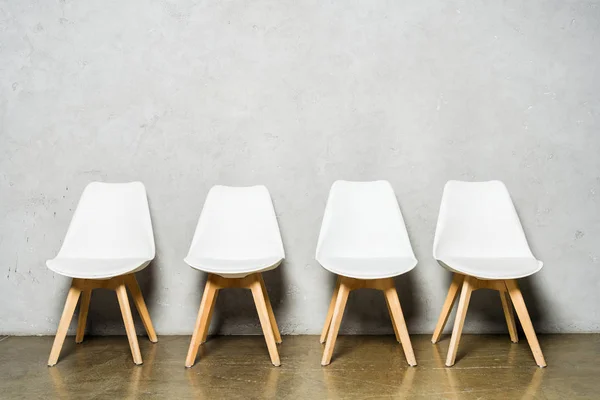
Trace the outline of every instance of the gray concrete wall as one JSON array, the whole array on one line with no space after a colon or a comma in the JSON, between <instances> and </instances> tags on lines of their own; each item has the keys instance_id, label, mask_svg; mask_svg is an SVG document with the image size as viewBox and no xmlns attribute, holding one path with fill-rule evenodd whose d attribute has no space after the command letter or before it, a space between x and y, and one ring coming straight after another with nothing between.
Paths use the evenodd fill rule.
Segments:
<instances>
[{"instance_id":1,"label":"gray concrete wall","mask_svg":"<svg viewBox=\"0 0 600 400\"><path fill-rule=\"evenodd\" d=\"M45 260L56 255L83 187L90 181L144 181L148 191L157 243L157 260L139 276L158 334L190 334L206 277L183 263L205 195L213 184L238 185L264 184L271 190L288 258L282 267L265 276L283 334L316 334L321 328L335 279L313 260L316 241L329 186L336 180L389 180L396 191L419 262L415 270L396 280L411 333L432 331L451 277L432 258L433 236L443 184L450 179L476 180L501 179L509 186L535 255L546 263L542 272L520 283L539 332L600 332L600 131L600 2L587 1L505 1L501 2L443 1L120 1L0 1L0 321L0 334L54 334L70 280L47 270ZM341 331L349 333L392 333L382 294L365 290L352 295ZM220 295L212 331L228 334L261 332L249 292L233 290ZM474 294L465 330L469 332L505 332L498 295L486 291ZM124 334L115 294L101 291L93 294L89 323L93 334Z\"/></svg>"}]
</instances>

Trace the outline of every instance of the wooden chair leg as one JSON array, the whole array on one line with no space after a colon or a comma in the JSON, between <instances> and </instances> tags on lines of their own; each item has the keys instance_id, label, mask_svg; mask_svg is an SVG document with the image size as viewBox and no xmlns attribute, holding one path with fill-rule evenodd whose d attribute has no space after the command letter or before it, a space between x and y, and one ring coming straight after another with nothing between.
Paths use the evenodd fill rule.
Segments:
<instances>
[{"instance_id":1,"label":"wooden chair leg","mask_svg":"<svg viewBox=\"0 0 600 400\"><path fill-rule=\"evenodd\" d=\"M396 339L400 344L401 342L401 338L400 338L396 323L393 312L392 311L389 300L387 296L385 296L386 303L390 317L395 335Z\"/></svg>"},{"instance_id":2,"label":"wooden chair leg","mask_svg":"<svg viewBox=\"0 0 600 400\"><path fill-rule=\"evenodd\" d=\"M332 296L323 329L320 338L320 343L325 343L331 322L333 314L335 307L337 296L339 290L341 278L339 276L334 290Z\"/></svg>"},{"instance_id":3,"label":"wooden chair leg","mask_svg":"<svg viewBox=\"0 0 600 400\"><path fill-rule=\"evenodd\" d=\"M81 301L79 311L78 323L76 335L76 343L82 343L84 339L87 318L92 291L91 289L87 289L82 291L81 297Z\"/></svg>"},{"instance_id":4,"label":"wooden chair leg","mask_svg":"<svg viewBox=\"0 0 600 400\"><path fill-rule=\"evenodd\" d=\"M127 293L125 282L123 282L115 288L126 331L134 362L137 366L143 363L140 351L136 333Z\"/></svg>"},{"instance_id":5,"label":"wooden chair leg","mask_svg":"<svg viewBox=\"0 0 600 400\"><path fill-rule=\"evenodd\" d=\"M508 329L511 341L514 343L518 343L518 335L511 301L507 291L500 291L499 293L502 305L503 310L507 324Z\"/></svg>"},{"instance_id":6,"label":"wooden chair leg","mask_svg":"<svg viewBox=\"0 0 600 400\"><path fill-rule=\"evenodd\" d=\"M258 274L258 278L260 282L261 287L269 316L270 323L273 329L273 332L276 343L278 344L282 343L282 339L275 317L265 284L262 274Z\"/></svg>"},{"instance_id":7,"label":"wooden chair leg","mask_svg":"<svg viewBox=\"0 0 600 400\"><path fill-rule=\"evenodd\" d=\"M417 365L410 339L405 321L396 289L393 285L393 279L390 287L385 289L384 293L393 317L393 321L396 325L396 330L400 337L400 341L402 345L407 361L412 367Z\"/></svg>"},{"instance_id":8,"label":"wooden chair leg","mask_svg":"<svg viewBox=\"0 0 600 400\"><path fill-rule=\"evenodd\" d=\"M450 366L454 365L459 343L463 328L472 291L474 287L472 282L473 278L466 276L464 279L459 303L449 348L446 362L446 366L450 367Z\"/></svg>"},{"instance_id":9,"label":"wooden chair leg","mask_svg":"<svg viewBox=\"0 0 600 400\"><path fill-rule=\"evenodd\" d=\"M134 274L130 274L125 277L126 283L132 296L135 305L141 318L146 331L151 342L155 343L158 341L157 336L152 323L151 318L138 283Z\"/></svg>"},{"instance_id":10,"label":"wooden chair leg","mask_svg":"<svg viewBox=\"0 0 600 400\"><path fill-rule=\"evenodd\" d=\"M194 365L198 350L202 340L208 331L210 320L216 299L218 290L218 285L215 283L213 275L209 275L204 291L200 305L198 314L185 363L185 365L188 369Z\"/></svg>"},{"instance_id":11,"label":"wooden chair leg","mask_svg":"<svg viewBox=\"0 0 600 400\"><path fill-rule=\"evenodd\" d=\"M204 317L206 321L202 327L201 331L200 344L206 343L213 314L215 307L215 305L218 295L220 288L217 286L214 290L214 295L212 300L207 304L208 308L208 315Z\"/></svg>"},{"instance_id":12,"label":"wooden chair leg","mask_svg":"<svg viewBox=\"0 0 600 400\"><path fill-rule=\"evenodd\" d=\"M459 274L455 273L452 281L440 315L431 340L434 344L439 341L452 309L460 289L460 287L464 279L464 275Z\"/></svg>"},{"instance_id":13,"label":"wooden chair leg","mask_svg":"<svg viewBox=\"0 0 600 400\"><path fill-rule=\"evenodd\" d=\"M76 307L82 289L72 286L69 290L63 311L58 327L54 342L51 351L48 362L48 366L53 366L57 363L68 329Z\"/></svg>"},{"instance_id":14,"label":"wooden chair leg","mask_svg":"<svg viewBox=\"0 0 600 400\"><path fill-rule=\"evenodd\" d=\"M259 317L266 343L272 363L276 366L280 366L280 360L274 334L274 329L271 323L264 293L261 285L260 278L256 277L255 281L250 286Z\"/></svg>"},{"instance_id":15,"label":"wooden chair leg","mask_svg":"<svg viewBox=\"0 0 600 400\"><path fill-rule=\"evenodd\" d=\"M516 280L505 280L505 284L513 303L520 322L536 362L539 367L546 367L546 363L537 338L521 292L517 284Z\"/></svg>"},{"instance_id":16,"label":"wooden chair leg","mask_svg":"<svg viewBox=\"0 0 600 400\"><path fill-rule=\"evenodd\" d=\"M322 358L321 365L325 366L330 364L336 340L341 323L347 301L350 291L350 287L342 280L340 283L335 305L327 338L326 344Z\"/></svg>"}]
</instances>

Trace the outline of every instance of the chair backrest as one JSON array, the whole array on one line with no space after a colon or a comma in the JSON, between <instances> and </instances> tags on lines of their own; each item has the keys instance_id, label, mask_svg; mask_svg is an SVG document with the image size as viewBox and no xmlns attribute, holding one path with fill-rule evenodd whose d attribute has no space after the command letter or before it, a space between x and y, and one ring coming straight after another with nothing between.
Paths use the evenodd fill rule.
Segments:
<instances>
[{"instance_id":1,"label":"chair backrest","mask_svg":"<svg viewBox=\"0 0 600 400\"><path fill-rule=\"evenodd\" d=\"M324 215L316 252L317 260L329 257L382 258L389 257L406 257L415 258L403 218L393 189L388 181L359 182L336 181L331 188Z\"/></svg>"},{"instance_id":2,"label":"chair backrest","mask_svg":"<svg viewBox=\"0 0 600 400\"><path fill-rule=\"evenodd\" d=\"M188 257L240 260L245 259L256 259L275 256L285 257L282 241L270 194L265 186L239 187L217 186L211 188L208 194L198 222L189 252Z\"/></svg>"},{"instance_id":3,"label":"chair backrest","mask_svg":"<svg viewBox=\"0 0 600 400\"><path fill-rule=\"evenodd\" d=\"M69 258L143 258L149 260L153 259L155 255L155 245L147 197L145 187L141 182L121 183L111 183L91 182L84 190L69 227L58 257Z\"/></svg>"},{"instance_id":4,"label":"chair backrest","mask_svg":"<svg viewBox=\"0 0 600 400\"><path fill-rule=\"evenodd\" d=\"M434 256L437 260L441 257L493 257L506 258L533 257L529 247L520 221L506 186L501 181L475 182L449 181L445 186L442 198L434 242Z\"/></svg>"}]
</instances>

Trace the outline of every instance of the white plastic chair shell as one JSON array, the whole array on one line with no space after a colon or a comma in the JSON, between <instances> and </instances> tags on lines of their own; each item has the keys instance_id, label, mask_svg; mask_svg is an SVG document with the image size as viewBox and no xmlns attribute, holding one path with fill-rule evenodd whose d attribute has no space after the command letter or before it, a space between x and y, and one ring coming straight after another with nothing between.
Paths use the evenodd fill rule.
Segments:
<instances>
[{"instance_id":1,"label":"white plastic chair shell","mask_svg":"<svg viewBox=\"0 0 600 400\"><path fill-rule=\"evenodd\" d=\"M475 182L449 181L445 186L443 194L434 242L433 256L444 267L452 271L482 279L504 280L522 278L538 272L544 264L534 257L529 247L520 221L506 186L501 181Z\"/></svg>"},{"instance_id":2,"label":"white plastic chair shell","mask_svg":"<svg viewBox=\"0 0 600 400\"><path fill-rule=\"evenodd\" d=\"M188 265L199 270L229 278L240 278L254 273L267 271L276 268L285 257L283 245L270 194L265 186L239 187L231 187L216 185L209 191L187 256L184 260Z\"/></svg>"},{"instance_id":3,"label":"white plastic chair shell","mask_svg":"<svg viewBox=\"0 0 600 400\"><path fill-rule=\"evenodd\" d=\"M378 279L394 277L410 271L417 263L408 235L402 214L390 183L386 181L360 182L353 182L338 180L332 185L326 207L316 252L316 259L324 268L336 274L357 279Z\"/></svg>"},{"instance_id":4,"label":"white plastic chair shell","mask_svg":"<svg viewBox=\"0 0 600 400\"><path fill-rule=\"evenodd\" d=\"M48 268L57 273L71 278L94 279L106 279L139 271L147 266L155 257L155 246L145 186L140 182L124 183L111 183L91 182L84 190L74 214L62 246L56 258L47 261Z\"/></svg>"}]
</instances>

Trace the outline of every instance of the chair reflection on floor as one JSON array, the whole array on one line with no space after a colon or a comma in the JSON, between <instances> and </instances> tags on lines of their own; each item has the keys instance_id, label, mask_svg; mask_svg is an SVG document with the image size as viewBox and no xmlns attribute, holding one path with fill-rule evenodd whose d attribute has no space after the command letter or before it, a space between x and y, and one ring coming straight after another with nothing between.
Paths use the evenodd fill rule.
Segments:
<instances>
[{"instance_id":1,"label":"chair reflection on floor","mask_svg":"<svg viewBox=\"0 0 600 400\"><path fill-rule=\"evenodd\" d=\"M437 369L444 372L444 376L446 377L447 387L444 391L446 398L450 398L459 400L463 397L466 386L457 378L462 374L471 374L460 368L446 368L442 355L438 346L432 346L434 359ZM520 398L523 400L537 399L543 378L546 369L535 368L530 381ZM513 344L510 347L507 357L507 363L510 367L516 365L519 347ZM479 377L478 382L482 387L481 391L490 394L490 388L486 379ZM469 390L474 394L480 390L475 385L468 385ZM502 391L503 395L507 397L511 397L506 392L506 388L499 388L498 391ZM523 377L525 375L520 371L519 376ZM438 386L443 382L436 381Z\"/></svg>"},{"instance_id":2,"label":"chair reflection on floor","mask_svg":"<svg viewBox=\"0 0 600 400\"><path fill-rule=\"evenodd\" d=\"M215 369L205 363L200 363L193 369L187 368L185 371L187 381L194 399L206 399L208 400L217 398L214 393L211 393L211 388L221 388L220 384L210 383ZM266 372L266 377L260 381L262 394L261 398L270 399L279 398L278 387L279 378L282 370L279 368L262 368L258 371ZM199 352L205 351L201 347ZM217 380L221 381L220 376Z\"/></svg>"},{"instance_id":3,"label":"chair reflection on floor","mask_svg":"<svg viewBox=\"0 0 600 400\"><path fill-rule=\"evenodd\" d=\"M152 379L152 374L154 363L156 356L157 346L150 346L146 356L145 355L146 360L145 364L140 368L135 368L131 370L130 380L128 387L128 394L127 399L140 399L140 394L144 392L140 390L140 382L146 381L146 382Z\"/></svg>"},{"instance_id":4,"label":"chair reflection on floor","mask_svg":"<svg viewBox=\"0 0 600 400\"><path fill-rule=\"evenodd\" d=\"M49 368L48 370L51 378L53 388L56 396L55 398L64 399L70 399L69 391L65 384L62 374L58 368Z\"/></svg>"},{"instance_id":5,"label":"chair reflection on floor","mask_svg":"<svg viewBox=\"0 0 600 400\"><path fill-rule=\"evenodd\" d=\"M144 365L137 368L129 369L129 377L127 387L127 395L121 398L128 399L136 399L140 398L140 383L152 379L152 372L156 356L157 346L148 346L148 349L145 353L145 361ZM73 382L74 386L72 388L68 386L62 373L60 368L48 368L49 373L56 398L63 399L81 398L81 389L78 385L78 382ZM74 354L76 366L89 363L89 354L79 351Z\"/></svg>"},{"instance_id":6,"label":"chair reflection on floor","mask_svg":"<svg viewBox=\"0 0 600 400\"><path fill-rule=\"evenodd\" d=\"M362 369L336 369L322 368L327 394L326 399L346 399L356 395L356 386L348 383L356 380L365 382L364 373ZM396 399L408 399L412 398L411 394L417 369L408 367L401 370L396 374L403 376L399 385L396 380L393 384L382 385L393 390L389 392L382 393L383 390L377 382L367 382L368 385L377 386L381 389L377 392L383 397L388 397ZM353 371L358 375L354 378L348 375Z\"/></svg>"}]
</instances>

